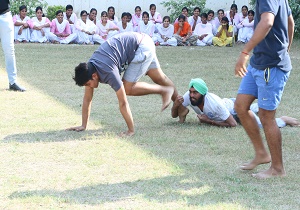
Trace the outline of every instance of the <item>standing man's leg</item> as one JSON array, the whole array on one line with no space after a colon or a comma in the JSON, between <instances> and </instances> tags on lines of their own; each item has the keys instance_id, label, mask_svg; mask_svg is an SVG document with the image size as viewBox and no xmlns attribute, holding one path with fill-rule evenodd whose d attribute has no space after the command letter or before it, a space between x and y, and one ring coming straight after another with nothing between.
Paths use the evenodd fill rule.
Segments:
<instances>
[{"instance_id":1,"label":"standing man's leg","mask_svg":"<svg viewBox=\"0 0 300 210\"><path fill-rule=\"evenodd\" d=\"M285 173L283 165L282 154L282 138L280 130L278 126L277 125L275 117L276 110L271 111L260 108L259 111L259 116L261 120L268 145L270 151L272 163L271 161L271 167L267 170L253 175L254 177L262 179L267 178L269 178L273 176L285 176Z\"/></svg>"},{"instance_id":2,"label":"standing man's leg","mask_svg":"<svg viewBox=\"0 0 300 210\"><path fill-rule=\"evenodd\" d=\"M267 151L266 151L261 134L260 135L260 130L254 115L250 108L251 103L255 100L255 97L251 95L242 94L238 94L238 95L235 102L235 109L242 124L253 145L255 151L255 155L254 159L250 162L242 165L240 168L244 170L250 170L254 169L257 165L267 163L271 162L271 158Z\"/></svg>"},{"instance_id":3,"label":"standing man's leg","mask_svg":"<svg viewBox=\"0 0 300 210\"><path fill-rule=\"evenodd\" d=\"M9 88L10 90L21 91L25 91L25 89L20 86L16 83L17 72L15 56L14 41L14 28L11 14L12 13L8 12L7 13L0 15L0 34L3 51L4 51L6 68L8 76L9 82Z\"/></svg>"},{"instance_id":4,"label":"standing man's leg","mask_svg":"<svg viewBox=\"0 0 300 210\"><path fill-rule=\"evenodd\" d=\"M246 170L250 170L254 169L257 165L271 162L271 158L264 146L262 137L260 133L259 127L253 112L249 109L252 103L258 96L258 88L255 77L256 69L249 65L247 69L248 70L247 74L243 78L240 85L235 103L235 109L240 120L253 145L255 152L255 156L252 161L241 166L241 169Z\"/></svg>"}]
</instances>

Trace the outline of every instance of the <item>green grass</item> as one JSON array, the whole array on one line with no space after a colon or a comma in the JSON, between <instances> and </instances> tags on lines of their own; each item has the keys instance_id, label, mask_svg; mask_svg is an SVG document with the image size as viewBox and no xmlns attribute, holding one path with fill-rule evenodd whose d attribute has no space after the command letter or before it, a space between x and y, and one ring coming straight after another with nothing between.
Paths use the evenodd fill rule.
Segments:
<instances>
[{"instance_id":1,"label":"green grass","mask_svg":"<svg viewBox=\"0 0 300 210\"><path fill-rule=\"evenodd\" d=\"M77 87L71 79L75 65L89 58L97 46L91 46L36 44L21 44L15 46L17 61L19 82L29 90L23 93L6 91L8 85L2 50L0 54L0 141L0 209L186 209L299 209L300 203L299 182L300 184L299 151L300 129L288 127L281 129L283 137L283 156L287 177L261 181L251 177L251 173L267 169L267 165L261 166L250 172L243 172L238 169L239 165L253 157L252 146L242 127L230 128L222 128L206 125L199 125L195 113L190 112L185 124L178 124L176 119L171 119L170 108L161 113L161 98L155 94L141 97L128 97L136 127L136 135L131 138L119 138L117 134L126 129L125 123L118 109L117 99L113 90L107 85L100 84L94 95L91 116L87 131L78 133L65 131L70 126L80 125L83 88ZM186 93L190 78L201 77L207 82L210 91L222 97L235 97L240 80L234 77L234 66L242 46L235 46L231 48L203 47L157 47L157 53L163 70L174 82L180 94ZM277 116L288 115L300 119L299 91L300 42L295 40L291 53L294 68L287 85ZM141 80L150 82L149 78L145 77Z\"/></svg>"}]
</instances>

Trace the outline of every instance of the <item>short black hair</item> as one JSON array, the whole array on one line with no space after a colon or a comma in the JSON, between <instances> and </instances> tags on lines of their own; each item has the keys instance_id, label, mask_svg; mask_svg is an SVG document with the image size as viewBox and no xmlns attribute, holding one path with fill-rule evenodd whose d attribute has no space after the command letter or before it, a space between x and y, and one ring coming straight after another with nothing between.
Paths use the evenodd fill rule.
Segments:
<instances>
[{"instance_id":1,"label":"short black hair","mask_svg":"<svg viewBox=\"0 0 300 210\"><path fill-rule=\"evenodd\" d=\"M66 8L66 10L72 9L73 11L73 6L71 5L67 5Z\"/></svg>"},{"instance_id":2,"label":"short black hair","mask_svg":"<svg viewBox=\"0 0 300 210\"><path fill-rule=\"evenodd\" d=\"M56 10L56 16L61 13L63 14L63 11L62 10L58 10L57 12Z\"/></svg>"},{"instance_id":3,"label":"short black hair","mask_svg":"<svg viewBox=\"0 0 300 210\"><path fill-rule=\"evenodd\" d=\"M24 5L22 5L19 7L19 11L23 11L21 10L26 9L27 12L27 7Z\"/></svg>"},{"instance_id":4,"label":"short black hair","mask_svg":"<svg viewBox=\"0 0 300 210\"><path fill-rule=\"evenodd\" d=\"M147 15L148 19L149 17L149 13L145 11L142 13L142 17L145 15Z\"/></svg>"},{"instance_id":5,"label":"short black hair","mask_svg":"<svg viewBox=\"0 0 300 210\"><path fill-rule=\"evenodd\" d=\"M76 85L80 86L84 86L88 81L92 79L92 73L94 73L95 72L90 72L88 68L88 64L86 63L80 63L79 65L75 67L75 76L73 76L73 80L75 81Z\"/></svg>"},{"instance_id":6,"label":"short black hair","mask_svg":"<svg viewBox=\"0 0 300 210\"><path fill-rule=\"evenodd\" d=\"M128 17L128 12L123 12L121 16L121 18L126 17L124 16Z\"/></svg>"},{"instance_id":7,"label":"short black hair","mask_svg":"<svg viewBox=\"0 0 300 210\"><path fill-rule=\"evenodd\" d=\"M204 17L206 20L208 18L208 14L204 13L203 12L200 16L200 17Z\"/></svg>"},{"instance_id":8,"label":"short black hair","mask_svg":"<svg viewBox=\"0 0 300 210\"><path fill-rule=\"evenodd\" d=\"M181 14L180 16L179 14L178 21L181 19L183 19L184 22L186 20L186 16L185 16Z\"/></svg>"},{"instance_id":9,"label":"short black hair","mask_svg":"<svg viewBox=\"0 0 300 210\"><path fill-rule=\"evenodd\" d=\"M249 10L248 13L248 15L251 14L254 16L255 16L255 12L253 10Z\"/></svg>"}]
</instances>

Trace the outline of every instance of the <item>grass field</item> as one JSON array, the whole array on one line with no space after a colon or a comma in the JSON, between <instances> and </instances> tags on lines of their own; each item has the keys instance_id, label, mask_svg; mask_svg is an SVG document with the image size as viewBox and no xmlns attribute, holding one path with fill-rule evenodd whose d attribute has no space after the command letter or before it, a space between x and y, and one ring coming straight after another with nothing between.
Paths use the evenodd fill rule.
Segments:
<instances>
[{"instance_id":1,"label":"grass field","mask_svg":"<svg viewBox=\"0 0 300 210\"><path fill-rule=\"evenodd\" d=\"M65 131L69 126L81 125L81 108L83 88L77 87L72 79L74 67L80 62L87 61L97 46L92 46L37 44L20 44L15 46L16 50L19 83L29 90L23 93L7 91L8 83L4 64L3 51L0 52L0 196L0 209L192 209L300 209L300 166L300 128L286 127L281 130L283 137L283 156L287 177L264 180L255 180L250 174L269 168L267 164L249 172L239 171L239 165L253 158L252 146L241 125L235 128L222 128L206 125L199 125L195 114L191 110L185 124L178 124L176 119L171 119L170 108L160 113L161 101L160 96L128 97L135 122L136 134L131 138L119 138L118 134L126 129L126 125L120 113L114 91L107 85L100 84L94 95L91 116L88 128L85 132L75 132ZM188 89L190 78L201 77L207 82L210 91L222 97L235 97L240 80L234 77L233 68L242 47L237 45L232 48L202 47L157 47L157 53L163 70L174 82L180 94L184 94ZM291 53L294 70L286 87L282 102L278 109L277 116L288 115L300 119L300 107L298 90L300 90L300 42L295 40ZM151 81L145 76L142 81Z\"/></svg>"}]
</instances>

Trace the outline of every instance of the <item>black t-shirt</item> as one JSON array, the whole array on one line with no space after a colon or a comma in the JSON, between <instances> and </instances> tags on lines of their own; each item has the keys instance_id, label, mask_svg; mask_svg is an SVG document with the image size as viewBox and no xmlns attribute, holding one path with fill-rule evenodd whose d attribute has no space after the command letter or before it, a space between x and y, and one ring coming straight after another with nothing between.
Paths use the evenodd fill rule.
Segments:
<instances>
[{"instance_id":1,"label":"black t-shirt","mask_svg":"<svg viewBox=\"0 0 300 210\"><path fill-rule=\"evenodd\" d=\"M2 12L3 12L9 8L9 0L0 0L0 14L2 14Z\"/></svg>"}]
</instances>

